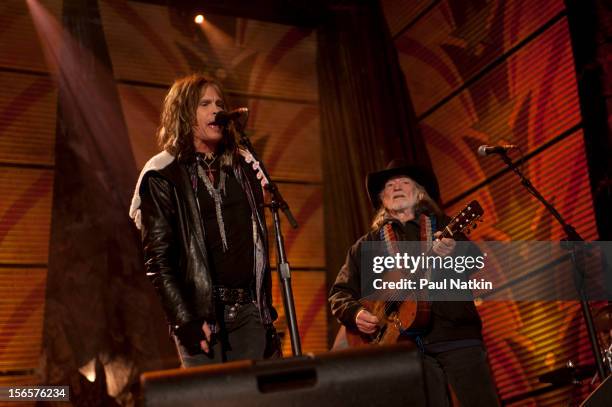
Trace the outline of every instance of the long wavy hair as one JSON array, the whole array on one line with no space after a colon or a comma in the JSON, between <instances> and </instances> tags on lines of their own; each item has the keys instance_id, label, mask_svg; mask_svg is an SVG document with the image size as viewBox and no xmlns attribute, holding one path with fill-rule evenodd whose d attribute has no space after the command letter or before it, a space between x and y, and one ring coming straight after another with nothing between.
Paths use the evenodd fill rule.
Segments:
<instances>
[{"instance_id":1,"label":"long wavy hair","mask_svg":"<svg viewBox=\"0 0 612 407\"><path fill-rule=\"evenodd\" d=\"M223 101L226 110L228 108L227 99L220 83L201 74L192 74L175 80L164 100L157 136L158 142L161 148L176 157L181 161L191 160L195 154L193 135L193 129L197 122L196 114L202 91L208 87L213 86ZM237 152L237 136L234 126L231 124L222 130L223 136L219 150L223 155L222 163L231 165L234 156Z\"/></svg>"},{"instance_id":2,"label":"long wavy hair","mask_svg":"<svg viewBox=\"0 0 612 407\"><path fill-rule=\"evenodd\" d=\"M421 214L431 215L439 217L444 214L436 202L432 199L423 186L419 184L411 178L417 191L417 202L415 206L415 217L417 218ZM375 230L379 229L384 223L387 218L387 210L381 203L381 207L376 212L372 219L371 228ZM379 201L382 202L382 196L383 190L379 194Z\"/></svg>"}]
</instances>

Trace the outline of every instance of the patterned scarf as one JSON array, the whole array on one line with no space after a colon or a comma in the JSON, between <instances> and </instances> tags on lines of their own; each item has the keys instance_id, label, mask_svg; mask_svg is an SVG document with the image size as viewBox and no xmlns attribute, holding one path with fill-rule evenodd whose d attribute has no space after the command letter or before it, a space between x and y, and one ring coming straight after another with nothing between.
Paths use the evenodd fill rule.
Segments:
<instances>
[{"instance_id":1,"label":"patterned scarf","mask_svg":"<svg viewBox=\"0 0 612 407\"><path fill-rule=\"evenodd\" d=\"M436 230L436 218L433 216L428 216L424 214L418 215L419 229L419 240L422 242L421 247L424 252L427 252L431 247L433 243L433 236ZM388 221L379 229L379 236L380 240L385 242L387 252L392 256L400 251L396 242L399 240L395 231L393 228L393 222Z\"/></svg>"},{"instance_id":2,"label":"patterned scarf","mask_svg":"<svg viewBox=\"0 0 612 407\"><path fill-rule=\"evenodd\" d=\"M417 215L419 226L419 237L421 253L427 253L432 247L437 224L436 217L434 216L428 216L422 213ZM399 240L395 231L393 228L393 222L389 220L379 229L379 236L380 240L385 242L386 251L388 255L394 256L400 251L397 243ZM423 277L429 280L431 279L431 270L429 269L424 270Z\"/></svg>"}]
</instances>

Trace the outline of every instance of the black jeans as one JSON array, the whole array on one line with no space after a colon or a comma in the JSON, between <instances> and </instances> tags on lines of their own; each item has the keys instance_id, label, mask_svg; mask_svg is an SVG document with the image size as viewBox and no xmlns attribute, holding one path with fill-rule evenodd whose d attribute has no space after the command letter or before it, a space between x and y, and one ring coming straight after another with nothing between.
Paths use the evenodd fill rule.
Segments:
<instances>
[{"instance_id":1,"label":"black jeans","mask_svg":"<svg viewBox=\"0 0 612 407\"><path fill-rule=\"evenodd\" d=\"M429 354L423 354L423 366L429 407L446 407L450 405L447 387L451 387L462 407L494 407L500 405L487 360L487 353L481 345L452 350L433 355Z\"/></svg>"},{"instance_id":2,"label":"black jeans","mask_svg":"<svg viewBox=\"0 0 612 407\"><path fill-rule=\"evenodd\" d=\"M174 336L182 367L188 367L232 361L247 359L257 360L267 358L280 357L280 345L273 327L267 328L262 325L258 309L254 303L240 305L236 317L232 319L228 318L229 305L219 306L218 319L219 329L217 333L213 335L211 349L206 355L203 351L191 356Z\"/></svg>"}]
</instances>

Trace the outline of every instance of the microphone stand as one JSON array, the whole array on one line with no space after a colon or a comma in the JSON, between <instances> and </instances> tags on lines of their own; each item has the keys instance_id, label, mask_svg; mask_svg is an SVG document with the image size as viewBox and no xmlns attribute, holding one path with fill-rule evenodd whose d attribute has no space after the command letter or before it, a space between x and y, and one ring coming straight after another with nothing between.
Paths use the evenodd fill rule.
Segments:
<instances>
[{"instance_id":1,"label":"microphone stand","mask_svg":"<svg viewBox=\"0 0 612 407\"><path fill-rule=\"evenodd\" d=\"M287 261L283 235L281 230L280 223L279 209L284 213L291 226L295 229L298 229L298 224L292 214L288 205L277 186L272 180L266 168L258 157L249 139L243 130L243 126L236 119L235 127L240 136L240 142L243 147L247 149L254 159L259 162L259 167L267 183L266 188L271 195L271 203L263 206L268 207L272 212L275 236L277 257L277 268L283 292L283 303L290 332L291 344L293 356L302 356L301 345L296 316L295 309L293 291L292 293L290 266Z\"/></svg>"},{"instance_id":2,"label":"microphone stand","mask_svg":"<svg viewBox=\"0 0 612 407\"><path fill-rule=\"evenodd\" d=\"M521 180L522 185L526 188L528 192L536 198L552 215L562 227L567 236L563 240L566 244L565 248L571 251L571 259L575 273L574 280L580 299L581 310L586 323L591 349L594 355L598 374L602 382L607 377L605 365L603 364L601 350L598 342L591 312L584 289L584 269L582 249L577 249L576 245L568 242L584 242L584 240L578 233L573 226L567 223L553 205L548 202L525 176L516 165L508 156L504 150L498 154L504 162Z\"/></svg>"}]
</instances>

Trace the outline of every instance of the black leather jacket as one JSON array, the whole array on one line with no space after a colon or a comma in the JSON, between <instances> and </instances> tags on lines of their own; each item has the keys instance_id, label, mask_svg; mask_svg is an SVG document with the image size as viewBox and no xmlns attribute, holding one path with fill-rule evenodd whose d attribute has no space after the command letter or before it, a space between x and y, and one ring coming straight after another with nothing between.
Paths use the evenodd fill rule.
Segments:
<instances>
[{"instance_id":1,"label":"black leather jacket","mask_svg":"<svg viewBox=\"0 0 612 407\"><path fill-rule=\"evenodd\" d=\"M196 321L215 321L214 303L212 297L212 280L209 270L208 259L204 236L205 232L198 204L186 165L175 160L161 170L152 170L144 174L140 185L142 237L147 275L159 295L169 323L174 330ZM270 325L277 316L271 304L271 277L267 254L268 250L266 227L263 209L263 193L255 173L241 157L235 173L246 194L257 221L259 233L265 249L264 268L255 275L257 303L263 325Z\"/></svg>"}]
</instances>

